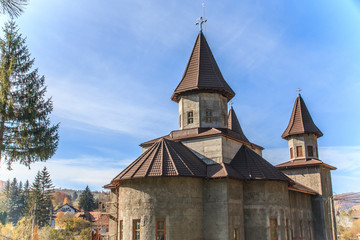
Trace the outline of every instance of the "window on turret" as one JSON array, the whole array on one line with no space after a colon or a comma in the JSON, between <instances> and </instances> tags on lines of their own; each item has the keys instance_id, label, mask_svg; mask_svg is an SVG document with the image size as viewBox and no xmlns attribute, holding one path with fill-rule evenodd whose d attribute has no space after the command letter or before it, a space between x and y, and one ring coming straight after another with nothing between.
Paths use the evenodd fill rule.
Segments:
<instances>
[{"instance_id":1,"label":"window on turret","mask_svg":"<svg viewBox=\"0 0 360 240\"><path fill-rule=\"evenodd\" d=\"M156 240L164 240L166 239L165 234L166 236L166 226L165 219L156 219Z\"/></svg>"},{"instance_id":2,"label":"window on turret","mask_svg":"<svg viewBox=\"0 0 360 240\"><path fill-rule=\"evenodd\" d=\"M206 114L205 119L206 123L212 123L213 119L213 113L211 109L207 109L206 112Z\"/></svg>"},{"instance_id":3,"label":"window on turret","mask_svg":"<svg viewBox=\"0 0 360 240\"><path fill-rule=\"evenodd\" d=\"M302 146L298 146L296 147L297 157L303 157L303 151Z\"/></svg>"},{"instance_id":4,"label":"window on turret","mask_svg":"<svg viewBox=\"0 0 360 240\"><path fill-rule=\"evenodd\" d=\"M137 220L133 220L133 240L140 240L140 219L135 219Z\"/></svg>"},{"instance_id":5,"label":"window on turret","mask_svg":"<svg viewBox=\"0 0 360 240\"><path fill-rule=\"evenodd\" d=\"M314 146L307 146L308 155L309 157L313 157L314 156L313 147Z\"/></svg>"},{"instance_id":6,"label":"window on turret","mask_svg":"<svg viewBox=\"0 0 360 240\"><path fill-rule=\"evenodd\" d=\"M294 158L294 154L292 146L290 149L290 159L293 159Z\"/></svg>"},{"instance_id":7,"label":"window on turret","mask_svg":"<svg viewBox=\"0 0 360 240\"><path fill-rule=\"evenodd\" d=\"M120 220L120 240L123 240L123 220Z\"/></svg>"},{"instance_id":8,"label":"window on turret","mask_svg":"<svg viewBox=\"0 0 360 240\"><path fill-rule=\"evenodd\" d=\"M187 114L187 122L188 124L192 124L194 122L193 115L193 111L189 111Z\"/></svg>"}]
</instances>

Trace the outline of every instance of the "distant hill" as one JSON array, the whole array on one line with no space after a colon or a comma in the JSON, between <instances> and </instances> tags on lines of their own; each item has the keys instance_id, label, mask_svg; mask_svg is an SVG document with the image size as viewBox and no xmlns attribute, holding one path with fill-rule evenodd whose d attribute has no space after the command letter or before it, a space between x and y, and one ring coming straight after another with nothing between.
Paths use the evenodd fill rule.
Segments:
<instances>
[{"instance_id":1,"label":"distant hill","mask_svg":"<svg viewBox=\"0 0 360 240\"><path fill-rule=\"evenodd\" d=\"M351 192L349 193L345 193L337 195L334 195L334 206L336 211L343 210L341 211L352 209L356 210L360 210L360 193L357 193Z\"/></svg>"}]
</instances>

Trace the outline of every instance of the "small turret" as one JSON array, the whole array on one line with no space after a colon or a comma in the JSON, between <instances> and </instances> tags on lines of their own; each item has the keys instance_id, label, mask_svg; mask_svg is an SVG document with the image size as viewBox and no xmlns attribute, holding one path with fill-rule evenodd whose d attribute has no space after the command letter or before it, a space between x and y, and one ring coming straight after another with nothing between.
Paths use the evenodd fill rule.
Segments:
<instances>
[{"instance_id":1,"label":"small turret","mask_svg":"<svg viewBox=\"0 0 360 240\"><path fill-rule=\"evenodd\" d=\"M317 138L323 136L323 134L314 123L308 110L303 99L299 93L299 96L296 98L288 126L282 135L282 138L288 140L290 156L290 160L308 159L317 159L319 158L317 142Z\"/></svg>"}]
</instances>

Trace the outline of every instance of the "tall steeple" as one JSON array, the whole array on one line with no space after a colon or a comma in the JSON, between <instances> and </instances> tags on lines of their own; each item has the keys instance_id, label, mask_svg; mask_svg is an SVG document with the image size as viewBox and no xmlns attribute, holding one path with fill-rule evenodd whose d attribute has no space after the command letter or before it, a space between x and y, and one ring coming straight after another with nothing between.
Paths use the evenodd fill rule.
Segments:
<instances>
[{"instance_id":1,"label":"tall steeple","mask_svg":"<svg viewBox=\"0 0 360 240\"><path fill-rule=\"evenodd\" d=\"M310 134L314 134L318 137L324 136L323 135L323 134L317 127L314 123L308 110L303 99L302 98L300 94L299 95L296 99L295 102L290 119L289 123L286 129L282 135L282 138L286 139L291 136L293 135L306 134L304 133Z\"/></svg>"},{"instance_id":2,"label":"tall steeple","mask_svg":"<svg viewBox=\"0 0 360 240\"><path fill-rule=\"evenodd\" d=\"M204 35L200 29L200 31L194 45L192 52L181 81L175 90L171 98L174 101L179 103L179 129L197 128L201 127L210 128L227 128L227 102L235 96L234 92L224 79L212 53Z\"/></svg>"},{"instance_id":3,"label":"tall steeple","mask_svg":"<svg viewBox=\"0 0 360 240\"><path fill-rule=\"evenodd\" d=\"M199 91L215 92L219 93L223 95L227 98L227 102L235 96L235 92L231 88L224 79L209 46L203 33L200 31L195 42L192 52L181 81L175 90L171 98L174 102L179 102L180 95L190 92L195 92L193 91L201 92Z\"/></svg>"},{"instance_id":4,"label":"tall steeple","mask_svg":"<svg viewBox=\"0 0 360 240\"><path fill-rule=\"evenodd\" d=\"M300 94L299 94L295 101L289 123L286 129L282 135L282 138L287 139L289 144L290 160L308 159L306 160L315 159L319 158L318 152L317 139L318 138L324 135L315 124L312 119L303 99Z\"/></svg>"}]
</instances>

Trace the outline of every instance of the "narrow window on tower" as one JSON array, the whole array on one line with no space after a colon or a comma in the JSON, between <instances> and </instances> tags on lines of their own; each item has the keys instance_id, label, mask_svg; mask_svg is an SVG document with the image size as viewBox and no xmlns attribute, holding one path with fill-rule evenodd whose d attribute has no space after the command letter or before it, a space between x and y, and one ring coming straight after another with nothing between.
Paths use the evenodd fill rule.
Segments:
<instances>
[{"instance_id":1,"label":"narrow window on tower","mask_svg":"<svg viewBox=\"0 0 360 240\"><path fill-rule=\"evenodd\" d=\"M120 220L120 240L123 240L123 220Z\"/></svg>"},{"instance_id":2,"label":"narrow window on tower","mask_svg":"<svg viewBox=\"0 0 360 240\"><path fill-rule=\"evenodd\" d=\"M293 159L294 158L294 154L292 146L290 149L290 159Z\"/></svg>"},{"instance_id":3,"label":"narrow window on tower","mask_svg":"<svg viewBox=\"0 0 360 240\"><path fill-rule=\"evenodd\" d=\"M234 240L238 240L238 230L236 227L234 230Z\"/></svg>"},{"instance_id":4,"label":"narrow window on tower","mask_svg":"<svg viewBox=\"0 0 360 240\"><path fill-rule=\"evenodd\" d=\"M302 146L298 146L296 147L297 157L303 157L303 151Z\"/></svg>"},{"instance_id":5,"label":"narrow window on tower","mask_svg":"<svg viewBox=\"0 0 360 240\"><path fill-rule=\"evenodd\" d=\"M182 124L181 114L179 116L179 127L180 129L182 125L181 122Z\"/></svg>"},{"instance_id":6,"label":"narrow window on tower","mask_svg":"<svg viewBox=\"0 0 360 240\"><path fill-rule=\"evenodd\" d=\"M277 227L277 219L275 218L270 218L270 240L278 240Z\"/></svg>"},{"instance_id":7,"label":"narrow window on tower","mask_svg":"<svg viewBox=\"0 0 360 240\"><path fill-rule=\"evenodd\" d=\"M291 240L290 231L290 220L288 219L286 219L286 240Z\"/></svg>"},{"instance_id":8,"label":"narrow window on tower","mask_svg":"<svg viewBox=\"0 0 360 240\"><path fill-rule=\"evenodd\" d=\"M304 221L300 220L300 227L299 225L300 229L300 236L302 239L303 235L303 222Z\"/></svg>"},{"instance_id":9,"label":"narrow window on tower","mask_svg":"<svg viewBox=\"0 0 360 240\"><path fill-rule=\"evenodd\" d=\"M308 155L309 157L313 157L314 155L313 150L313 146L307 146Z\"/></svg>"},{"instance_id":10,"label":"narrow window on tower","mask_svg":"<svg viewBox=\"0 0 360 240\"><path fill-rule=\"evenodd\" d=\"M165 219L156 219L156 240L166 240L166 224Z\"/></svg>"},{"instance_id":11,"label":"narrow window on tower","mask_svg":"<svg viewBox=\"0 0 360 240\"><path fill-rule=\"evenodd\" d=\"M308 221L308 225L309 239L310 240L312 239L312 234L311 221Z\"/></svg>"},{"instance_id":12,"label":"narrow window on tower","mask_svg":"<svg viewBox=\"0 0 360 240\"><path fill-rule=\"evenodd\" d=\"M206 123L212 123L213 119L213 114L211 109L206 109L206 114L205 119Z\"/></svg>"},{"instance_id":13,"label":"narrow window on tower","mask_svg":"<svg viewBox=\"0 0 360 240\"><path fill-rule=\"evenodd\" d=\"M194 122L193 119L193 111L189 111L187 114L187 122L188 124L192 124Z\"/></svg>"},{"instance_id":14,"label":"narrow window on tower","mask_svg":"<svg viewBox=\"0 0 360 240\"><path fill-rule=\"evenodd\" d=\"M140 219L136 219L134 220L133 221L133 240L140 240Z\"/></svg>"}]
</instances>

